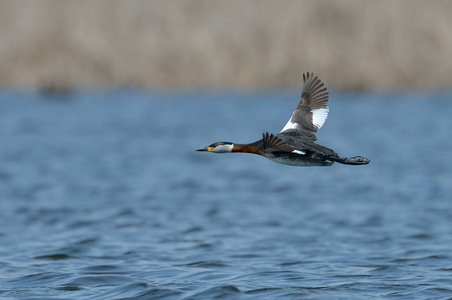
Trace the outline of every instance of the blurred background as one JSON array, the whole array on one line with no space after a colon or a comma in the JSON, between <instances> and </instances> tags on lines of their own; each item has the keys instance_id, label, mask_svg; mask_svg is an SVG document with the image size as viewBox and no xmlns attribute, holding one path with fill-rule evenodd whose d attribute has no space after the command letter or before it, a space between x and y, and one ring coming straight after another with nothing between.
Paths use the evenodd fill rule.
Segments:
<instances>
[{"instance_id":1,"label":"blurred background","mask_svg":"<svg viewBox=\"0 0 452 300\"><path fill-rule=\"evenodd\" d=\"M429 0L279 0L172 0L150 1L128 0L0 0L0 299L261 299L449 299L452 294L452 142L450 131L452 127L452 1ZM193 151L217 141L248 143L260 139L263 132L279 133L299 101L303 73L309 71L317 75L331 91L329 118L317 135L319 143L333 149L341 156L361 155L371 159L370 165L300 168L277 164L256 155L218 155Z\"/></svg>"},{"instance_id":2,"label":"blurred background","mask_svg":"<svg viewBox=\"0 0 452 300\"><path fill-rule=\"evenodd\" d=\"M0 86L19 88L48 88L55 89L113 87L143 87L153 89L206 89L227 88L242 89L300 87L301 72L314 71L331 87L350 90L367 89L445 88L452 85L452 65L449 61L452 50L452 1L392 0L371 1L349 0L310 0L300 1L238 0L220 1L198 0L183 1L167 0L90 1L28 0L20 1L0 0Z\"/></svg>"}]
</instances>

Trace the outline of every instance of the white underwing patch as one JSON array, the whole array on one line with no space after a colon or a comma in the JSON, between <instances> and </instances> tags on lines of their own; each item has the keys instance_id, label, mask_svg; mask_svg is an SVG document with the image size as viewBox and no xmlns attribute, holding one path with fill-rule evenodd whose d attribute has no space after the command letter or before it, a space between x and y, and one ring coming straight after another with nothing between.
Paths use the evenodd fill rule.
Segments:
<instances>
[{"instance_id":1,"label":"white underwing patch","mask_svg":"<svg viewBox=\"0 0 452 300\"><path fill-rule=\"evenodd\" d=\"M318 129L319 129L322 127L326 120L328 116L329 108L327 107L325 108L313 109L312 112L312 122L314 126Z\"/></svg>"},{"instance_id":2,"label":"white underwing patch","mask_svg":"<svg viewBox=\"0 0 452 300\"><path fill-rule=\"evenodd\" d=\"M293 150L292 153L300 154L301 155L305 155L306 153L300 150Z\"/></svg>"},{"instance_id":3,"label":"white underwing patch","mask_svg":"<svg viewBox=\"0 0 452 300\"><path fill-rule=\"evenodd\" d=\"M292 116L284 127L281 131L281 132L292 129L297 129L299 125L298 123L294 122L292 122L293 114L292 115Z\"/></svg>"}]
</instances>

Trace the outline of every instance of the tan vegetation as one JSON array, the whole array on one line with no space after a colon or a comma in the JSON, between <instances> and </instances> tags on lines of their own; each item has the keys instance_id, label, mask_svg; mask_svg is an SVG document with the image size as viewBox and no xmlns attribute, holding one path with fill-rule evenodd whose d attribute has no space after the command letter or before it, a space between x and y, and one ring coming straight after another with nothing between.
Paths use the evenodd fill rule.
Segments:
<instances>
[{"instance_id":1,"label":"tan vegetation","mask_svg":"<svg viewBox=\"0 0 452 300\"><path fill-rule=\"evenodd\" d=\"M0 86L34 88L133 86L157 89L180 88L255 88L296 87L300 85L301 73L307 71L315 72L331 87L349 89L434 88L452 86L452 1L444 0L307 0L303 1L287 0L159 0L151 1L129 0L0 0Z\"/></svg>"}]
</instances>

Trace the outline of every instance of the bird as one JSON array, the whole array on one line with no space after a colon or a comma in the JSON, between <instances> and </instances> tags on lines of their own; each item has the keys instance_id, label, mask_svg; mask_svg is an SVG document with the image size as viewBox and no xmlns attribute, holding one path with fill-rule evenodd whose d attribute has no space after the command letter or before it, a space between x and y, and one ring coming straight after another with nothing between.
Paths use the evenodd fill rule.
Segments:
<instances>
[{"instance_id":1,"label":"bird","mask_svg":"<svg viewBox=\"0 0 452 300\"><path fill-rule=\"evenodd\" d=\"M370 163L370 159L362 156L346 157L339 156L336 152L331 149L316 143L317 138L315 134L323 125L328 117L329 109L328 105L329 93L324 83L316 76L312 73L307 72L303 74L303 84L301 96L299 103L288 122L278 134L263 133L263 138L255 142L247 144L242 144L227 142L217 142L195 151L206 151L214 153L247 153L260 155L277 163L294 166L330 166L335 162L347 165L364 165Z\"/></svg>"}]
</instances>

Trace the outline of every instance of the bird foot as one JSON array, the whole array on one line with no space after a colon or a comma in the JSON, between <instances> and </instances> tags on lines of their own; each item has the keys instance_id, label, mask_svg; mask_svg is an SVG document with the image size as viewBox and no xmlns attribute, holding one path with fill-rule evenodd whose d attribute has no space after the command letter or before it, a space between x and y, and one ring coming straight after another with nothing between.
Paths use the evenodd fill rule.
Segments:
<instances>
[{"instance_id":1,"label":"bird foot","mask_svg":"<svg viewBox=\"0 0 452 300\"><path fill-rule=\"evenodd\" d=\"M359 156L355 156L353 157L347 158L345 159L345 163L355 165L367 164L370 163L370 159L369 159L365 157Z\"/></svg>"}]
</instances>

